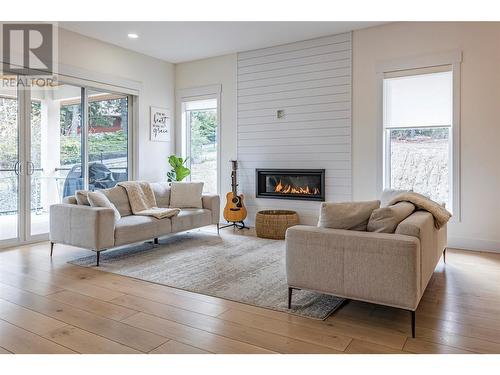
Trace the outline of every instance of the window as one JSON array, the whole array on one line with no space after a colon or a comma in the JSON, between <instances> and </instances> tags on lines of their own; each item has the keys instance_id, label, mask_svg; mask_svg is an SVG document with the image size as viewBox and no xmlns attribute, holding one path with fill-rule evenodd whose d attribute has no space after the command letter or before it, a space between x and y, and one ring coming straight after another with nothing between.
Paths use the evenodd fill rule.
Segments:
<instances>
[{"instance_id":1,"label":"window","mask_svg":"<svg viewBox=\"0 0 500 375\"><path fill-rule=\"evenodd\" d=\"M128 101L129 99L127 95L94 91L89 90L88 101L88 156L89 162L88 166L89 186L90 190L111 188L119 182L128 180Z\"/></svg>"},{"instance_id":2,"label":"window","mask_svg":"<svg viewBox=\"0 0 500 375\"><path fill-rule=\"evenodd\" d=\"M217 107L218 101L215 99L190 100L182 103L183 110L184 146L183 144L184 156L188 158L188 164L191 171L190 177L191 181L199 181L204 182L203 192L217 193L218 189L218 128Z\"/></svg>"},{"instance_id":3,"label":"window","mask_svg":"<svg viewBox=\"0 0 500 375\"><path fill-rule=\"evenodd\" d=\"M384 164L384 188L401 189L409 189L427 196L439 203L445 203L448 210L453 210L454 172L454 149L453 145L454 131L453 73L451 65L428 69L421 69L384 74L383 87Z\"/></svg>"}]
</instances>

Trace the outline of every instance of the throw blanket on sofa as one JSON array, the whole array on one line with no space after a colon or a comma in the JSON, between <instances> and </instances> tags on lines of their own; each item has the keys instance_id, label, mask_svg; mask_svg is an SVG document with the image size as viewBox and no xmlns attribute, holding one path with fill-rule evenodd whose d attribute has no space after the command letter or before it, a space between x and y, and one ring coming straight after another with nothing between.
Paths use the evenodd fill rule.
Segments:
<instances>
[{"instance_id":1,"label":"throw blanket on sofa","mask_svg":"<svg viewBox=\"0 0 500 375\"><path fill-rule=\"evenodd\" d=\"M158 219L161 219L175 216L180 212L180 208L161 208L157 207L155 196L149 183L141 181L127 181L118 183L117 185L122 187L126 190L129 200L132 212L135 215L148 216L152 216Z\"/></svg>"},{"instance_id":2,"label":"throw blanket on sofa","mask_svg":"<svg viewBox=\"0 0 500 375\"><path fill-rule=\"evenodd\" d=\"M447 223L451 217L451 213L439 204L420 194L413 192L407 192L399 194L389 201L388 205L393 205L399 202L405 201L411 203L415 205L417 209L425 210L432 214L434 218L434 224L437 229L439 229Z\"/></svg>"}]
</instances>

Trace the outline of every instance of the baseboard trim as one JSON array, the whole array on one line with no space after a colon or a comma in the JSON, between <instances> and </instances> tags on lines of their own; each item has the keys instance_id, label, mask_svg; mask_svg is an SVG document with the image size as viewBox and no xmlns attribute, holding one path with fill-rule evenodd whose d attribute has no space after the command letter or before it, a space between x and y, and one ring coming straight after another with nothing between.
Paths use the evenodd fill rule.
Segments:
<instances>
[{"instance_id":1,"label":"baseboard trim","mask_svg":"<svg viewBox=\"0 0 500 375\"><path fill-rule=\"evenodd\" d=\"M455 248L467 250L489 252L500 253L500 242L487 240L466 238L456 237L448 237L448 248Z\"/></svg>"}]
</instances>

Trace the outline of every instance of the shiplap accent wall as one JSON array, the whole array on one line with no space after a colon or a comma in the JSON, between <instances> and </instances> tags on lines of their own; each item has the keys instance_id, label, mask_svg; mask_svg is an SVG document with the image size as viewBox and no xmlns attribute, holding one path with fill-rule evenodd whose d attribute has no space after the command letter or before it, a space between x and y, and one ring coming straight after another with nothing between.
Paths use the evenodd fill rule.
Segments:
<instances>
[{"instance_id":1,"label":"shiplap accent wall","mask_svg":"<svg viewBox=\"0 0 500 375\"><path fill-rule=\"evenodd\" d=\"M238 134L239 190L245 195L247 208L249 212L248 221L253 224L256 211L263 209L292 209L298 211L302 224L316 224L320 202L255 198L255 168L324 168L326 172L326 201L344 201L352 199L351 136L351 99L352 53L351 32L316 39L239 53L238 58ZM285 118L277 119L277 110L285 110Z\"/></svg>"}]
</instances>

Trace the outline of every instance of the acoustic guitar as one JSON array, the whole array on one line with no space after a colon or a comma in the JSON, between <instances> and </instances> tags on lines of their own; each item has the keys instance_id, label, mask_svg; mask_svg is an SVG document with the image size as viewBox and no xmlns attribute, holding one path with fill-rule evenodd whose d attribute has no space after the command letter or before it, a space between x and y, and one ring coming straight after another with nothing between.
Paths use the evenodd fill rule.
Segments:
<instances>
[{"instance_id":1,"label":"acoustic guitar","mask_svg":"<svg viewBox=\"0 0 500 375\"><path fill-rule=\"evenodd\" d=\"M237 170L238 166L236 160L231 160L232 164L232 171L231 175L232 183L232 191L226 194L226 204L224 208L223 215L226 221L234 223L242 223L244 226L243 222L247 216L247 210L244 204L244 198L243 194L238 195L237 190L238 185L237 182Z\"/></svg>"}]
</instances>

